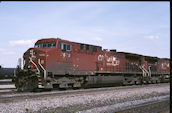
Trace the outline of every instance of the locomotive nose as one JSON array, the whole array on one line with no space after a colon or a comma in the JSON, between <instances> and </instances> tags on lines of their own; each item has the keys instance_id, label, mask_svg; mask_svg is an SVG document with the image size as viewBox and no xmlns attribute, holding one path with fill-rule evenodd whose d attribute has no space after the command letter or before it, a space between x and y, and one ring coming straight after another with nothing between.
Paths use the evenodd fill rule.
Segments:
<instances>
[{"instance_id":1,"label":"locomotive nose","mask_svg":"<svg viewBox=\"0 0 172 113\"><path fill-rule=\"evenodd\" d=\"M39 62L40 60L40 64L44 67L45 67L45 52L35 48L31 48L29 49L25 52L23 57L24 61L24 67L27 68L28 68L28 67L32 69L37 69L35 68L39 67Z\"/></svg>"}]
</instances>

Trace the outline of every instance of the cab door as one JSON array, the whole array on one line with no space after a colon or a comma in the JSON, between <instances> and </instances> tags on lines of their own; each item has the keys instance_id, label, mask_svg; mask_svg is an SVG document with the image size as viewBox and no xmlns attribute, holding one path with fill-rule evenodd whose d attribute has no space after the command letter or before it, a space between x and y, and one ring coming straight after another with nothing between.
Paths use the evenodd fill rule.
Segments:
<instances>
[{"instance_id":1,"label":"cab door","mask_svg":"<svg viewBox=\"0 0 172 113\"><path fill-rule=\"evenodd\" d=\"M62 43L62 52L64 60L63 62L64 70L65 72L63 73L67 74L71 74L72 72L72 65L73 67L72 58L72 45L67 43Z\"/></svg>"}]
</instances>

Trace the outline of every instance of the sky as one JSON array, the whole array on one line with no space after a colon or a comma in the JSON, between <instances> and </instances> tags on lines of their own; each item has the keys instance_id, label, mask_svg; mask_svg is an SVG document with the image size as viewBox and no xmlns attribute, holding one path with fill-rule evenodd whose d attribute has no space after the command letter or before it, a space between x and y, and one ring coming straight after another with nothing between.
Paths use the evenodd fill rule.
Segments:
<instances>
[{"instance_id":1,"label":"sky","mask_svg":"<svg viewBox=\"0 0 172 113\"><path fill-rule=\"evenodd\" d=\"M148 56L155 56L161 58L170 58L170 2L164 2L159 2L0 2L0 64L3 67L16 67L18 58L22 58L24 53L28 48L33 47L35 42L39 39L46 38L59 38L76 42L80 42L90 44L102 46L103 49L115 49L118 51L135 53Z\"/></svg>"}]
</instances>

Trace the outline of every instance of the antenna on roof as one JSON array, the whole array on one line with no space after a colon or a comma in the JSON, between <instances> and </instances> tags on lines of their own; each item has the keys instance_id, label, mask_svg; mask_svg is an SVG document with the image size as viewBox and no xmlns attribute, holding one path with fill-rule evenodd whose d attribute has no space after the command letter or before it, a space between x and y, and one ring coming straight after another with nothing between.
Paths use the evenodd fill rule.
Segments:
<instances>
[{"instance_id":1,"label":"antenna on roof","mask_svg":"<svg viewBox=\"0 0 172 113\"><path fill-rule=\"evenodd\" d=\"M57 37L57 39L61 40L61 38Z\"/></svg>"}]
</instances>

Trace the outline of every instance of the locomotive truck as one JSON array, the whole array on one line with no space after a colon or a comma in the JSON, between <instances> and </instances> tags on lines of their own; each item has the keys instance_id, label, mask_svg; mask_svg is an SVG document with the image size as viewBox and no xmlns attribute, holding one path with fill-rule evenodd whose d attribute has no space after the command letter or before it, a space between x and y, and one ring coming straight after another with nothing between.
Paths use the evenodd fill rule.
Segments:
<instances>
[{"instance_id":1,"label":"locomotive truck","mask_svg":"<svg viewBox=\"0 0 172 113\"><path fill-rule=\"evenodd\" d=\"M74 42L66 40L63 40L59 38L48 38L44 39L41 39L36 42L33 48L29 48L23 55L23 69L19 68L18 69L17 75L15 79L15 83L17 90L22 91L30 91L38 89L66 88L97 87L104 86L125 85L140 84L144 84L165 82L169 82L170 70L170 60L167 58L161 58L141 55L132 53L122 52L118 52L115 50L110 50L104 49L100 46Z\"/></svg>"}]
</instances>

